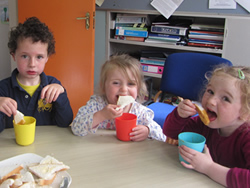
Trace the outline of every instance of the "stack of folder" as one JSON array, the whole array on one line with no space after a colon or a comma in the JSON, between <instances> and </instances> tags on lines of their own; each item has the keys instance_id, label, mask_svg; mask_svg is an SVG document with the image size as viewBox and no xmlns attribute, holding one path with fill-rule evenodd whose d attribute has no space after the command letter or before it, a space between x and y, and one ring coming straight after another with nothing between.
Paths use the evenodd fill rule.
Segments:
<instances>
[{"instance_id":1,"label":"stack of folder","mask_svg":"<svg viewBox=\"0 0 250 188\"><path fill-rule=\"evenodd\" d=\"M151 27L150 26L150 31L148 35L148 39L145 40L145 42L149 42L160 43L176 45L176 44L185 45L187 37L189 26L191 24L190 20L180 20L182 19L176 20L175 20L171 18L169 19L157 19L153 21Z\"/></svg>"},{"instance_id":2,"label":"stack of folder","mask_svg":"<svg viewBox=\"0 0 250 188\"><path fill-rule=\"evenodd\" d=\"M192 24L189 33L188 37L189 37L188 41L188 45L190 46L203 47L219 49L222 49L223 45L224 33L224 26L222 25L203 24L202 24Z\"/></svg>"},{"instance_id":3,"label":"stack of folder","mask_svg":"<svg viewBox=\"0 0 250 188\"><path fill-rule=\"evenodd\" d=\"M166 52L162 51L142 50L141 53L140 61L141 63L143 72L149 73L157 75L161 75L163 72L165 62L168 55Z\"/></svg>"},{"instance_id":4,"label":"stack of folder","mask_svg":"<svg viewBox=\"0 0 250 188\"><path fill-rule=\"evenodd\" d=\"M116 15L115 26L115 34L114 38L117 39L121 40L125 40L142 41L143 42L148 36L147 20L147 15L143 14L118 14Z\"/></svg>"}]
</instances>

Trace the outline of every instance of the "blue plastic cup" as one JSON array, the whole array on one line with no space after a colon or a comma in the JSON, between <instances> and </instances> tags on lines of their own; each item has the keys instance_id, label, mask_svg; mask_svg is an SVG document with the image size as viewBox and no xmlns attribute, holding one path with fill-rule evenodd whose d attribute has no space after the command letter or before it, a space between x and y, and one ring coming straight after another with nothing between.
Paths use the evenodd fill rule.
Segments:
<instances>
[{"instance_id":1,"label":"blue plastic cup","mask_svg":"<svg viewBox=\"0 0 250 188\"><path fill-rule=\"evenodd\" d=\"M197 133L189 132L183 132L178 135L178 140L179 146L184 145L188 147L197 151L202 152L204 148L206 140L207 139L203 136ZM180 154L179 152L179 160L189 164L188 162L184 160Z\"/></svg>"}]
</instances>

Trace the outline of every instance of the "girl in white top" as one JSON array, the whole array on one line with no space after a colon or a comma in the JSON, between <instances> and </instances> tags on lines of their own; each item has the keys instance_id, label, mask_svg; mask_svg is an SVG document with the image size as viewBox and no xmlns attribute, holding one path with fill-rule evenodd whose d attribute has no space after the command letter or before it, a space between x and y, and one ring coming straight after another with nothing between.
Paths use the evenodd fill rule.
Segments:
<instances>
[{"instance_id":1,"label":"girl in white top","mask_svg":"<svg viewBox=\"0 0 250 188\"><path fill-rule=\"evenodd\" d=\"M84 136L90 133L95 133L98 128L107 129L115 129L115 118L120 116L124 113L131 113L137 115L137 125L130 134L130 139L133 141L142 141L148 138L159 140L165 142L166 138L162 131L162 128L153 120L154 114L152 110L137 102L142 100L147 92L140 63L137 59L125 54L120 55L115 55L110 58L110 60L106 61L102 67L100 79L100 94L92 96L85 106L82 106L79 110L72 124L72 130L75 135ZM119 96L132 96L136 101L124 107L117 110L117 101Z\"/></svg>"}]
</instances>

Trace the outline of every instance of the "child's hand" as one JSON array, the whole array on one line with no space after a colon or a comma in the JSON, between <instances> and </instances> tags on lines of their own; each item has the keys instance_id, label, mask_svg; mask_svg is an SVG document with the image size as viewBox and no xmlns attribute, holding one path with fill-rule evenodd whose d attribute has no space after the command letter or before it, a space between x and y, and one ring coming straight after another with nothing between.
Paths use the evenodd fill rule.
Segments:
<instances>
[{"instance_id":1,"label":"child's hand","mask_svg":"<svg viewBox=\"0 0 250 188\"><path fill-rule=\"evenodd\" d=\"M178 113L180 117L185 118L192 116L196 114L195 106L190 100L186 99L182 101L181 101L178 106L177 109Z\"/></svg>"},{"instance_id":2,"label":"child's hand","mask_svg":"<svg viewBox=\"0 0 250 188\"><path fill-rule=\"evenodd\" d=\"M121 116L123 114L123 110L124 109L120 108L117 110L118 106L119 107L118 105L109 104L102 109L102 110L96 112L95 114L94 112L93 119L92 127L94 128L101 122L105 120L114 119L117 117Z\"/></svg>"},{"instance_id":3,"label":"child's hand","mask_svg":"<svg viewBox=\"0 0 250 188\"><path fill-rule=\"evenodd\" d=\"M4 113L8 116L10 117L13 113L14 116L16 113L17 108L17 104L16 101L8 97L0 97L0 111Z\"/></svg>"},{"instance_id":4,"label":"child's hand","mask_svg":"<svg viewBox=\"0 0 250 188\"><path fill-rule=\"evenodd\" d=\"M108 119L116 119L114 118L119 117L123 114L123 110L122 108L118 108L119 106L117 105L109 104L103 108L100 112L101 112L105 119L105 120Z\"/></svg>"},{"instance_id":5,"label":"child's hand","mask_svg":"<svg viewBox=\"0 0 250 188\"><path fill-rule=\"evenodd\" d=\"M179 151L184 160L190 163L191 164L184 163L186 162L181 162L182 165L187 168L196 170L197 171L204 174L208 174L206 173L210 166L214 163L212 159L208 148L206 144L204 148L204 153L202 153L182 145L182 146L179 147Z\"/></svg>"},{"instance_id":6,"label":"child's hand","mask_svg":"<svg viewBox=\"0 0 250 188\"><path fill-rule=\"evenodd\" d=\"M47 103L51 103L57 100L58 96L62 93L64 92L64 88L59 84L51 84L46 86L42 89L41 94L41 98L43 99L45 98Z\"/></svg>"},{"instance_id":7,"label":"child's hand","mask_svg":"<svg viewBox=\"0 0 250 188\"><path fill-rule=\"evenodd\" d=\"M133 141L142 141L146 139L147 139L149 132L149 128L146 126L142 125L138 125L134 128L133 128L131 133L130 134L131 137L129 138Z\"/></svg>"}]
</instances>

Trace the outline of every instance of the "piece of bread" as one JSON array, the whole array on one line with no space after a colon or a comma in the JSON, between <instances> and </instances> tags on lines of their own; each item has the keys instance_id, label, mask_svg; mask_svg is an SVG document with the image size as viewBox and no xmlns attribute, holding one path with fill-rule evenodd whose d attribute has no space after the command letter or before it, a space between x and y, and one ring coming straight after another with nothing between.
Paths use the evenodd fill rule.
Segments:
<instances>
[{"instance_id":1,"label":"piece of bread","mask_svg":"<svg viewBox=\"0 0 250 188\"><path fill-rule=\"evenodd\" d=\"M206 110L202 109L204 108L196 104L194 104L196 108L196 110L198 113L200 117L200 118L205 125L208 125L210 122L209 118L207 114Z\"/></svg>"},{"instance_id":2,"label":"piece of bread","mask_svg":"<svg viewBox=\"0 0 250 188\"><path fill-rule=\"evenodd\" d=\"M20 186L17 188L35 188L36 187L34 182L27 182L25 183L24 183Z\"/></svg>"},{"instance_id":3,"label":"piece of bread","mask_svg":"<svg viewBox=\"0 0 250 188\"><path fill-rule=\"evenodd\" d=\"M69 169L69 166L66 165L59 161L53 157L49 155L46 156L46 157L41 160L39 164L31 166L28 167L29 171L33 173L34 175L38 177L38 178L36 181L38 185L50 185L54 180L58 172L63 171Z\"/></svg>"},{"instance_id":4,"label":"piece of bread","mask_svg":"<svg viewBox=\"0 0 250 188\"><path fill-rule=\"evenodd\" d=\"M123 108L129 104L134 102L136 100L131 96L119 96L117 103L117 105L120 105L120 107L115 110L120 110L118 109Z\"/></svg>"},{"instance_id":5,"label":"piece of bread","mask_svg":"<svg viewBox=\"0 0 250 188\"><path fill-rule=\"evenodd\" d=\"M62 164L64 163L59 161L53 157L49 155L48 155L40 161L40 164Z\"/></svg>"},{"instance_id":6,"label":"piece of bread","mask_svg":"<svg viewBox=\"0 0 250 188\"><path fill-rule=\"evenodd\" d=\"M178 145L178 140L170 138L171 137L167 137L166 142L167 143L173 145Z\"/></svg>"},{"instance_id":7,"label":"piece of bread","mask_svg":"<svg viewBox=\"0 0 250 188\"><path fill-rule=\"evenodd\" d=\"M33 182L34 184L35 181L33 175L32 176L31 172L26 172L21 176L20 180L25 183L29 182Z\"/></svg>"},{"instance_id":8,"label":"piece of bread","mask_svg":"<svg viewBox=\"0 0 250 188\"><path fill-rule=\"evenodd\" d=\"M42 179L48 180L53 179L51 178L55 175L54 174L60 171L66 170L70 168L69 167L63 164L40 164L38 165L29 167L29 171L31 172L38 177Z\"/></svg>"},{"instance_id":9,"label":"piece of bread","mask_svg":"<svg viewBox=\"0 0 250 188\"><path fill-rule=\"evenodd\" d=\"M24 114L17 110L17 112L15 116L14 115L14 120L16 124L25 124L24 115Z\"/></svg>"},{"instance_id":10,"label":"piece of bread","mask_svg":"<svg viewBox=\"0 0 250 188\"><path fill-rule=\"evenodd\" d=\"M15 165L5 166L0 168L0 188L20 188L18 187L25 188L46 188L51 187L48 185L52 184L56 177L58 172L63 171L69 169L69 166L66 165L54 158L54 157L48 155L39 162L41 163L34 163L29 165L25 165L25 167L24 167L20 165Z\"/></svg>"},{"instance_id":11,"label":"piece of bread","mask_svg":"<svg viewBox=\"0 0 250 188\"><path fill-rule=\"evenodd\" d=\"M37 179L36 181L37 185L41 186L48 185L52 184L55 179L57 174L55 173L53 174L51 179L46 179L48 180L44 179Z\"/></svg>"},{"instance_id":12,"label":"piece of bread","mask_svg":"<svg viewBox=\"0 0 250 188\"><path fill-rule=\"evenodd\" d=\"M0 188L9 188L14 184L15 180L13 179L8 179L4 180L1 184L0 182Z\"/></svg>"},{"instance_id":13,"label":"piece of bread","mask_svg":"<svg viewBox=\"0 0 250 188\"><path fill-rule=\"evenodd\" d=\"M12 180L14 178L13 176L21 172L19 171L23 169L23 166L19 165L10 165L12 166L7 166L1 167L0 172L0 184L10 177L12 176Z\"/></svg>"}]
</instances>

